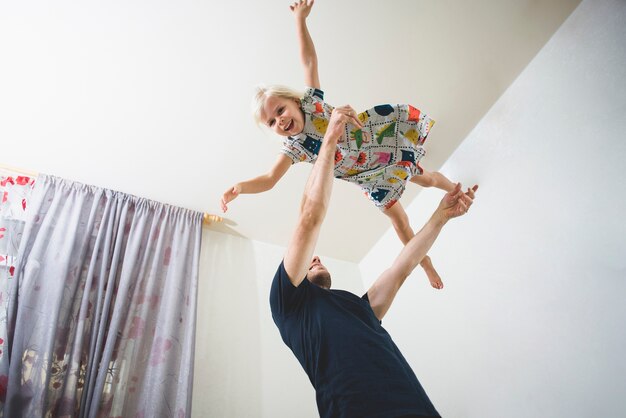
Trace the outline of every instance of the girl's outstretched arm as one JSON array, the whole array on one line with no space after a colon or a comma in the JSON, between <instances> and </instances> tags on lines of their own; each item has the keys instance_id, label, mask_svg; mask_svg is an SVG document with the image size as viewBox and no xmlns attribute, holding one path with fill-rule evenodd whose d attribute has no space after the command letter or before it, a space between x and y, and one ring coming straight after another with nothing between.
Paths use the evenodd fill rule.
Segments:
<instances>
[{"instance_id":1,"label":"girl's outstretched arm","mask_svg":"<svg viewBox=\"0 0 626 418\"><path fill-rule=\"evenodd\" d=\"M289 157L284 154L280 154L272 168L266 173L257 177L238 183L226 190L223 195L220 203L223 212L226 212L228 208L227 204L234 199L240 194L259 193L264 192L273 188L277 182L281 179L291 166L293 162Z\"/></svg>"},{"instance_id":2,"label":"girl's outstretched arm","mask_svg":"<svg viewBox=\"0 0 626 418\"><path fill-rule=\"evenodd\" d=\"M294 3L290 7L294 15L296 22L296 28L299 42L301 61L303 66L305 78L305 84L307 87L320 88L320 83L319 79L317 57L314 45L306 24L306 20L314 4L314 0L301 0Z\"/></svg>"}]
</instances>

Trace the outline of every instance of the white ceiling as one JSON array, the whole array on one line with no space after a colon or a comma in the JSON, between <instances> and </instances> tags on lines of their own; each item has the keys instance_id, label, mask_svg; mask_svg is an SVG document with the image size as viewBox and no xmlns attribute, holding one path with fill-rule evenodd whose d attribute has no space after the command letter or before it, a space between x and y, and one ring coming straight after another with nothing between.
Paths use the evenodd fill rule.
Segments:
<instances>
[{"instance_id":1,"label":"white ceiling","mask_svg":"<svg viewBox=\"0 0 626 418\"><path fill-rule=\"evenodd\" d=\"M301 87L303 82L289 2L273 0L259 2L165 1L123 1L92 2L60 0L4 3L0 20L0 164L51 174L217 215L222 191L237 181L261 174L270 167L280 149L280 139L256 127L248 109L255 84L278 83ZM344 1L317 0L308 23L318 52L321 84L331 105L349 104L360 110L382 103L412 103L435 118L437 122L430 134L423 167L433 170L439 168L573 10L580 0L518 0L444 1L438 0ZM244 195L232 202L225 223L210 228L284 246L295 223L302 192L311 165L300 164L293 167L275 189L262 195ZM351 184L336 180L331 206L318 245L319 254L357 262L390 226L386 218ZM401 202L406 206L418 194L418 187L410 184ZM456 178L455 173L445 173L454 181L481 183L479 178Z\"/></svg>"}]
</instances>

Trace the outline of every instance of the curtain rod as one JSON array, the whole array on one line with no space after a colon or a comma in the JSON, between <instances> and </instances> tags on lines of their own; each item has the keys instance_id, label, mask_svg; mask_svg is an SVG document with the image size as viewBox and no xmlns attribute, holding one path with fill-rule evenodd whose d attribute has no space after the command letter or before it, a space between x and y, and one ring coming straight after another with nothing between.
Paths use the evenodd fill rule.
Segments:
<instances>
[{"instance_id":1,"label":"curtain rod","mask_svg":"<svg viewBox=\"0 0 626 418\"><path fill-rule=\"evenodd\" d=\"M5 165L6 164L0 164L0 169L20 174L22 174L33 177L37 177L38 173ZM203 225L209 225L212 223L218 223L223 222L223 218L217 215L211 214L204 212L203 217Z\"/></svg>"}]
</instances>

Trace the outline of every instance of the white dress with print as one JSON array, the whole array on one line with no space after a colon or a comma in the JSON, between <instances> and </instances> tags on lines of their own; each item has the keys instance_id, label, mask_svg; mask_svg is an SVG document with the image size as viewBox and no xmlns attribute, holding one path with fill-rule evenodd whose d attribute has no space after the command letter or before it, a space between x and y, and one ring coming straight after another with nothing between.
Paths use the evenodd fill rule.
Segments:
<instances>
[{"instance_id":1,"label":"white dress with print","mask_svg":"<svg viewBox=\"0 0 626 418\"><path fill-rule=\"evenodd\" d=\"M409 179L424 172L418 163L425 154L423 144L434 121L415 107L406 104L392 105L387 104L374 107L357 115L363 126L362 130L348 123L345 133L336 147L334 176L359 185L376 206L383 210L392 206L401 196ZM282 152L291 158L294 163L303 161L313 163L317 158L333 107L323 101L323 90L308 88L301 102L301 108L304 113L305 124L303 132L297 135L285 138Z\"/></svg>"}]
</instances>

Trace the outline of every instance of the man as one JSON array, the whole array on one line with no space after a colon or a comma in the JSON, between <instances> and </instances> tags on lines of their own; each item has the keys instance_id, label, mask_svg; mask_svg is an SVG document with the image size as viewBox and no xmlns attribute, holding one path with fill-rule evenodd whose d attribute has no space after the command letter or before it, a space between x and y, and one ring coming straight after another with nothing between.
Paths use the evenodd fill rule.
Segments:
<instances>
[{"instance_id":1,"label":"man","mask_svg":"<svg viewBox=\"0 0 626 418\"><path fill-rule=\"evenodd\" d=\"M466 213L472 203L477 186L463 193L459 185L445 196L428 222L407 244L389 269L382 274L362 298L343 290L331 290L331 275L318 258L312 256L329 203L333 181L334 156L337 142L344 132L346 123L361 127L351 106L342 106L333 111L320 151L305 188L298 222L284 257L273 280L270 296L272 315L284 341L291 349L308 375L316 391L316 398L319 412L321 417L440 417L408 364L381 323L401 285L423 258L448 220Z\"/></svg>"}]
</instances>

